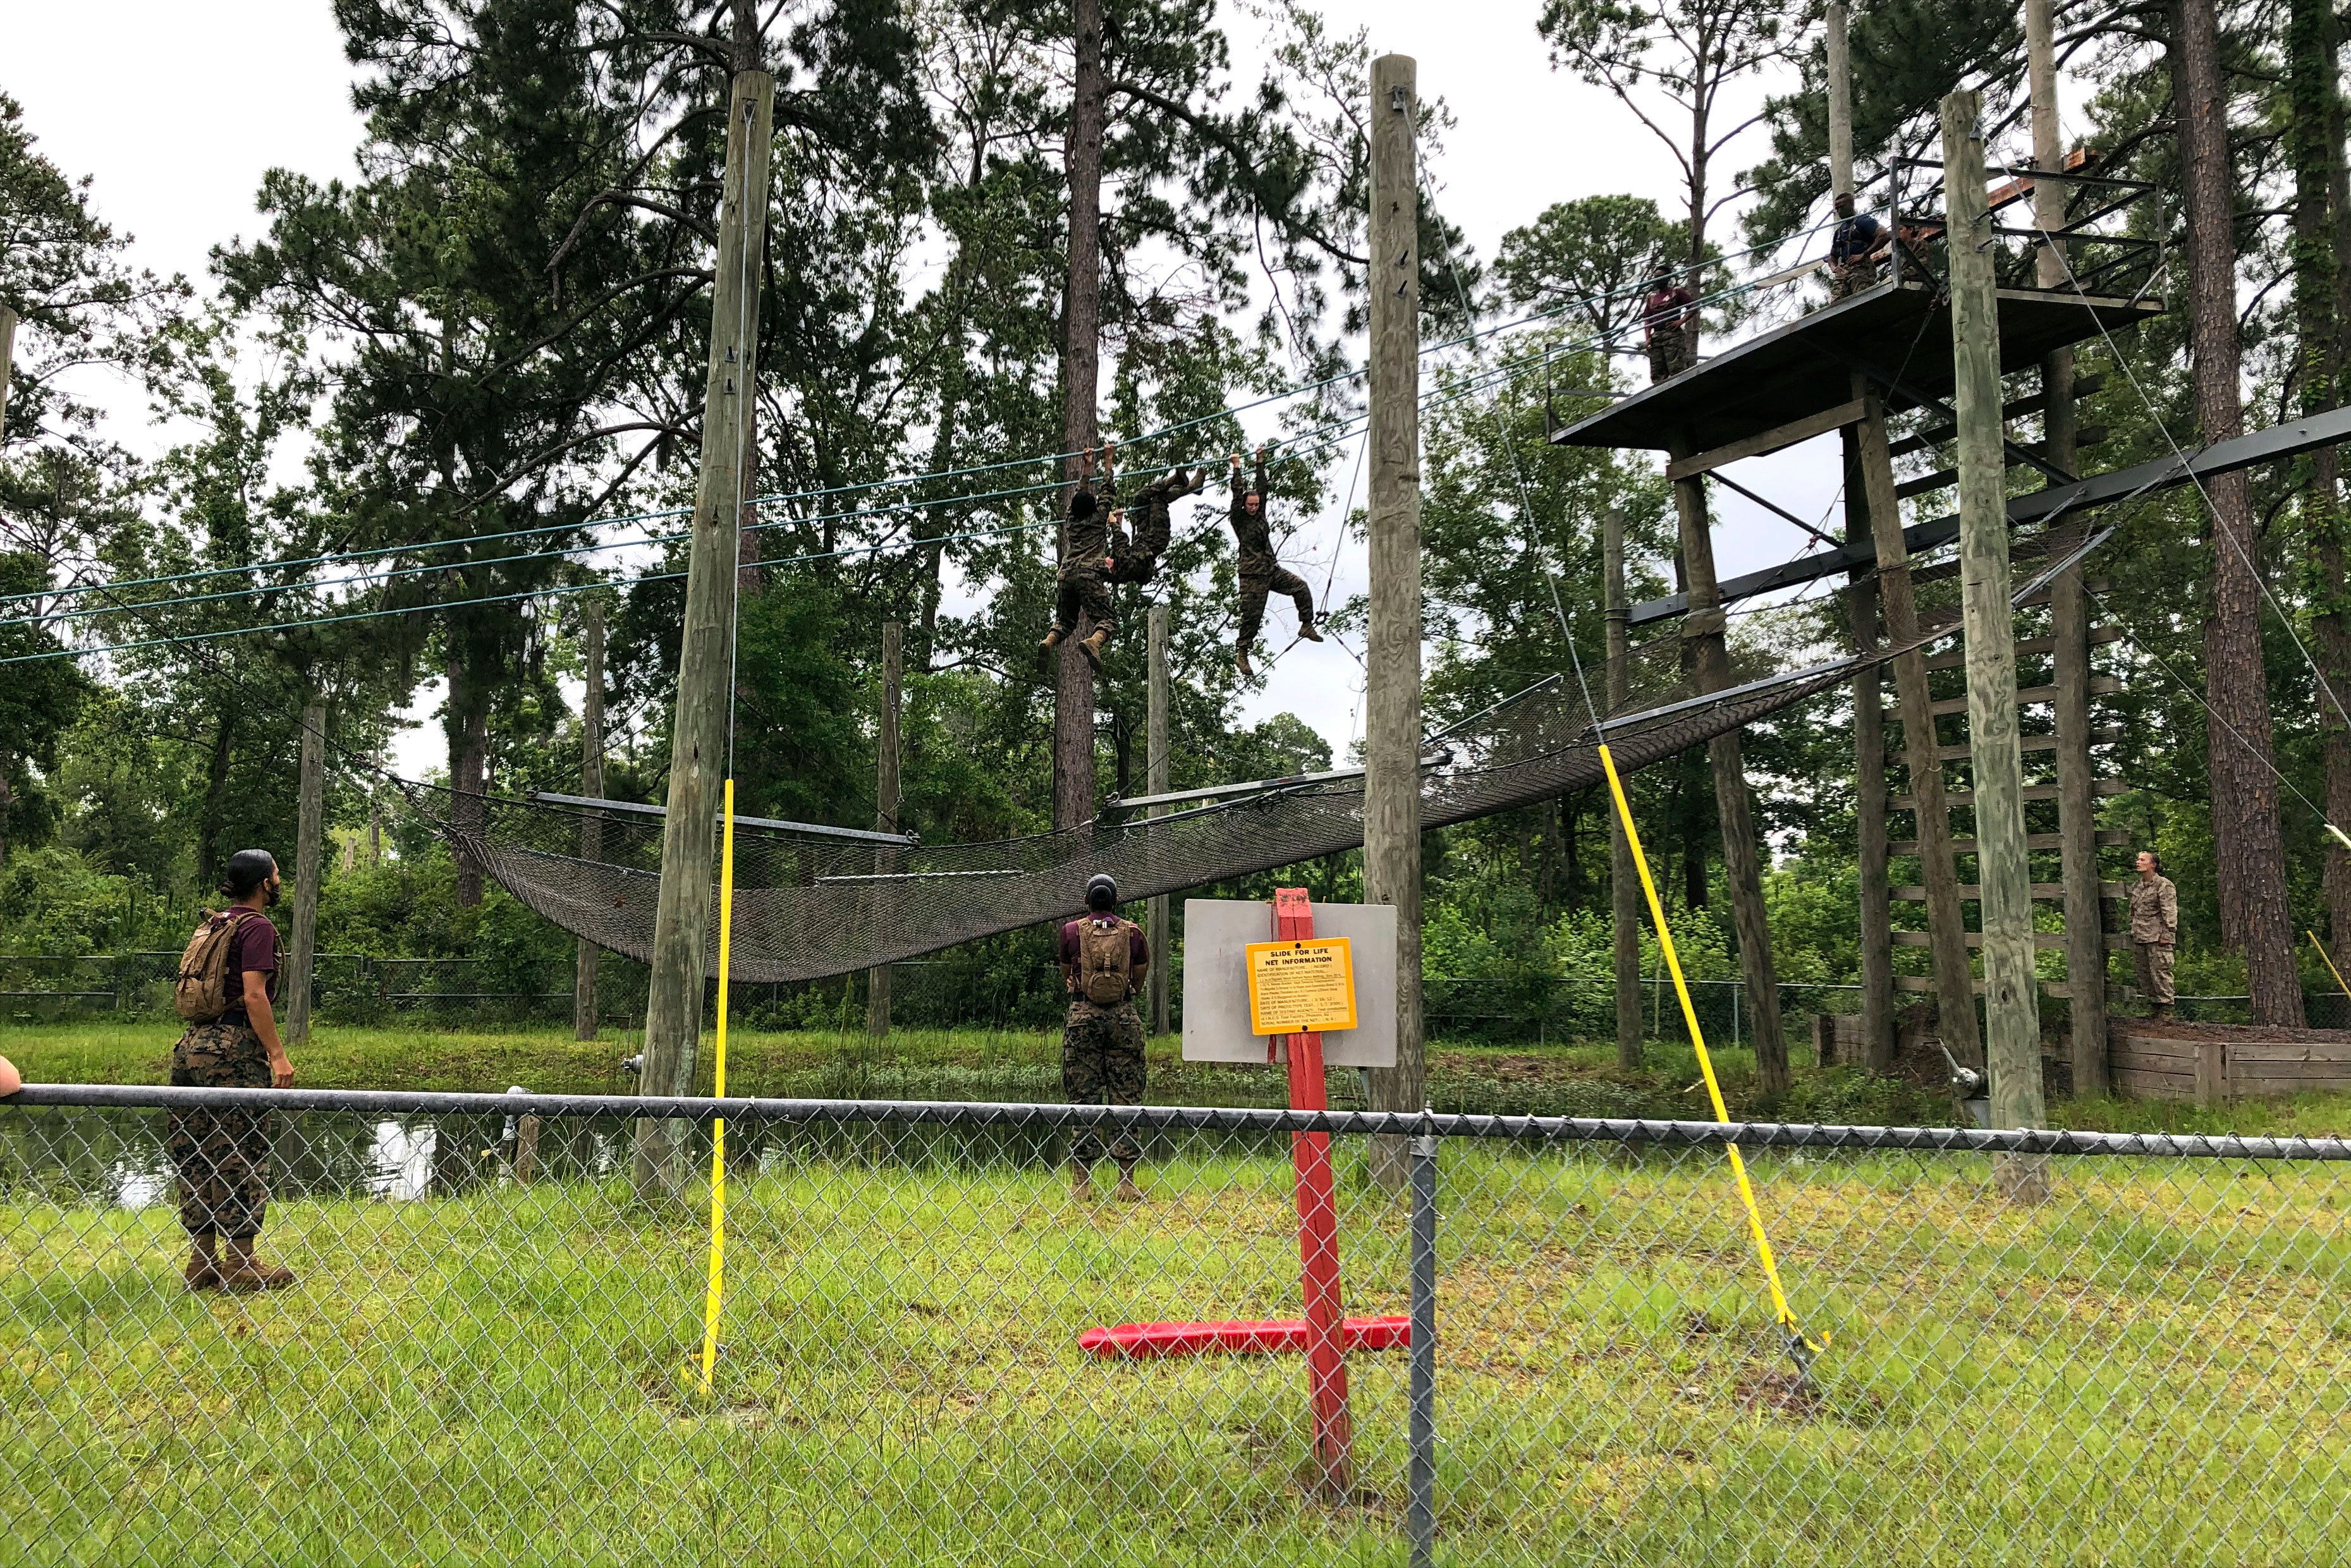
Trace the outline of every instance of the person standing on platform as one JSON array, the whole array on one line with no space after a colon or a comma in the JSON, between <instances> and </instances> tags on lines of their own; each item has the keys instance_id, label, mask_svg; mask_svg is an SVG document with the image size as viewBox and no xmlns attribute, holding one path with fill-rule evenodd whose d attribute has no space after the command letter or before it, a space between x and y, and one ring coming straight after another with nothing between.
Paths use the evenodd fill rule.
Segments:
<instances>
[{"instance_id":1,"label":"person standing on platform","mask_svg":"<svg viewBox=\"0 0 2351 1568\"><path fill-rule=\"evenodd\" d=\"M1854 197L1849 193L1836 195L1834 204L1838 222L1833 233L1829 256L1832 271L1830 298L1834 301L1867 289L1879 282L1881 258L1890 246L1891 237L1874 214L1856 214Z\"/></svg>"},{"instance_id":2,"label":"person standing on platform","mask_svg":"<svg viewBox=\"0 0 2351 1568\"><path fill-rule=\"evenodd\" d=\"M1299 635L1302 640L1320 643L1324 639L1314 625L1314 608L1311 588L1303 580L1279 564L1271 544L1267 503L1269 495L1266 451L1261 445L1255 453L1254 488L1243 489L1241 457L1236 453L1230 458L1232 494L1230 519L1237 544L1239 589L1236 664L1243 677L1254 675L1250 652L1262 622L1269 593L1278 591L1292 598L1299 618Z\"/></svg>"},{"instance_id":3,"label":"person standing on platform","mask_svg":"<svg viewBox=\"0 0 2351 1568\"><path fill-rule=\"evenodd\" d=\"M272 1016L278 953L277 932L264 910L278 899L283 881L271 853L250 848L229 857L220 891L232 901L228 908L209 917L190 943L179 986L191 992L200 976L207 986L217 964L220 990L182 1011L193 1023L172 1050L170 1082L174 1087L288 1088L295 1073ZM254 1251L267 1209L274 1117L266 1110L172 1111L167 1119L167 1144L178 1180L181 1219L193 1247L184 1272L188 1289L248 1291L282 1288L296 1282L291 1270L261 1261Z\"/></svg>"},{"instance_id":4,"label":"person standing on platform","mask_svg":"<svg viewBox=\"0 0 2351 1568\"><path fill-rule=\"evenodd\" d=\"M2167 1020L2173 1017L2175 992L2173 975L2178 920L2176 884L2160 873L2159 857L2151 851L2141 851L2137 857L2137 878L2129 892L2130 933L2136 956L2137 984L2154 1019Z\"/></svg>"},{"instance_id":5,"label":"person standing on platform","mask_svg":"<svg viewBox=\"0 0 2351 1568\"><path fill-rule=\"evenodd\" d=\"M1689 367L1693 357L1689 319L1697 297L1693 288L1675 281L1673 274L1661 274L1651 281L1650 290L1645 299L1642 319L1653 382L1662 382Z\"/></svg>"},{"instance_id":6,"label":"person standing on platform","mask_svg":"<svg viewBox=\"0 0 2351 1568\"><path fill-rule=\"evenodd\" d=\"M1086 887L1086 914L1063 925L1060 938L1060 966L1070 998L1063 1043L1063 1087L1071 1103L1083 1105L1135 1105L1143 1103L1145 1087L1144 1031L1133 998L1144 987L1150 961L1148 940L1141 927L1117 915L1118 889L1107 873L1094 874ZM1104 1137L1099 1128L1081 1127L1072 1134L1070 1159L1073 1200L1082 1201L1090 1196L1091 1166L1103 1153ZM1108 1142L1108 1153L1121 1167L1116 1197L1126 1203L1142 1200L1134 1175L1140 1152L1131 1135L1123 1132Z\"/></svg>"}]
</instances>

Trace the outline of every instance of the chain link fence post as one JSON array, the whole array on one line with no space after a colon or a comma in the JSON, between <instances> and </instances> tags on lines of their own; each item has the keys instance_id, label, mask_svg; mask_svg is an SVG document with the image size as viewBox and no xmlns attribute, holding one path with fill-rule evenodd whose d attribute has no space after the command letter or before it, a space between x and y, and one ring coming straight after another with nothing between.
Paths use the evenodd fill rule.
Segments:
<instances>
[{"instance_id":1,"label":"chain link fence post","mask_svg":"<svg viewBox=\"0 0 2351 1568\"><path fill-rule=\"evenodd\" d=\"M1416 1136L1411 1145L1411 1207L1408 1513L1412 1568L1430 1568L1435 1536L1437 1252L1437 1163L1439 1140L1434 1134Z\"/></svg>"}]
</instances>

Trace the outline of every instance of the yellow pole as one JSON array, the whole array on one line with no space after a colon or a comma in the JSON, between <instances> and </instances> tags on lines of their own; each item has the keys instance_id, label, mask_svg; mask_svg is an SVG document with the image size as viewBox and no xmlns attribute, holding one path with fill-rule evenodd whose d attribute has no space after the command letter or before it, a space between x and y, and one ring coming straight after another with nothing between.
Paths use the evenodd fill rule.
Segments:
<instances>
[{"instance_id":1,"label":"yellow pole","mask_svg":"<svg viewBox=\"0 0 2351 1568\"><path fill-rule=\"evenodd\" d=\"M706 1396L711 1392L717 1347L723 1289L725 1199L725 1124L723 1116L714 1120L711 1183L710 1249L701 1367L701 1392ZM719 933L716 1009L715 1096L726 1097L726 1040L729 998L734 830L734 780L724 781Z\"/></svg>"},{"instance_id":2,"label":"yellow pole","mask_svg":"<svg viewBox=\"0 0 2351 1568\"><path fill-rule=\"evenodd\" d=\"M2306 928L2306 935L2314 946L2346 997L2351 998L2351 985L2346 985L2341 972L2336 967L2314 930Z\"/></svg>"},{"instance_id":3,"label":"yellow pole","mask_svg":"<svg viewBox=\"0 0 2351 1568\"><path fill-rule=\"evenodd\" d=\"M1650 874L1625 792L1608 747L1604 743L1596 748L1607 777L1614 804L1658 936L1661 956L1669 972L1717 1121L1727 1123L1729 1118L1677 954L1662 904ZM1736 1142L1725 1145L1778 1321L1792 1337L1790 1348L1802 1371L1808 1368L1810 1357L1826 1347L1807 1338L1799 1326L1785 1294L1750 1181Z\"/></svg>"}]
</instances>

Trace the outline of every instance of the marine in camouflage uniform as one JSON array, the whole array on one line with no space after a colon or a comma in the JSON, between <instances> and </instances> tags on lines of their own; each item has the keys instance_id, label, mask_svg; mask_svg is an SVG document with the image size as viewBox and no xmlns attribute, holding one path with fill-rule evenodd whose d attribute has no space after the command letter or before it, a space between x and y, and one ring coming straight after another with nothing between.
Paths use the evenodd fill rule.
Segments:
<instances>
[{"instance_id":1,"label":"marine in camouflage uniform","mask_svg":"<svg viewBox=\"0 0 2351 1568\"><path fill-rule=\"evenodd\" d=\"M1314 606L1311 587L1298 575L1280 566L1273 551L1267 510L1268 477L1265 451L1261 446L1256 453L1253 489L1244 489L1239 455L1230 458L1232 495L1230 518L1238 550L1238 602L1236 665L1244 676L1254 674L1249 654L1261 625L1269 594L1277 591L1291 598L1298 612L1300 638L1316 643L1324 640L1314 625Z\"/></svg>"},{"instance_id":2,"label":"marine in camouflage uniform","mask_svg":"<svg viewBox=\"0 0 2351 1568\"><path fill-rule=\"evenodd\" d=\"M1150 962L1148 943L1139 926L1116 915L1116 883L1106 873L1096 873L1087 885L1087 914L1062 925L1060 941L1061 964L1071 999L1065 1020L1062 1082L1069 1103L1082 1105L1131 1105L1143 1103L1146 1082L1144 1028L1132 998L1141 988ZM1142 1197L1133 1179L1140 1152L1133 1138L1123 1130L1106 1139L1099 1128L1081 1127L1072 1134L1070 1158L1074 1197L1087 1195L1091 1166L1106 1152L1120 1165L1119 1198L1134 1202ZM1098 1002L1086 996L1083 972L1086 935L1090 928L1099 936L1124 936L1126 996L1114 1002Z\"/></svg>"},{"instance_id":3,"label":"marine in camouflage uniform","mask_svg":"<svg viewBox=\"0 0 2351 1568\"><path fill-rule=\"evenodd\" d=\"M192 1239L251 1239L262 1231L267 1205L275 1114L267 1111L206 1111L171 1112L167 1124L167 1146L178 1176L180 1219ZM193 1026L173 1048L170 1082L178 1087L268 1088L273 1072L265 1048L250 1023L218 1021Z\"/></svg>"},{"instance_id":4,"label":"marine in camouflage uniform","mask_svg":"<svg viewBox=\"0 0 2351 1568\"><path fill-rule=\"evenodd\" d=\"M1097 497L1093 486L1096 455L1091 451L1084 455L1081 476L1070 499L1062 534L1061 564L1057 574L1055 623L1040 646L1049 658L1078 630L1081 614L1093 622L1092 629L1078 645L1094 669L1101 669L1102 650L1115 628L1115 607L1109 590L1108 574L1113 567L1108 508L1114 497L1108 494L1112 481L1105 476L1105 497Z\"/></svg>"}]
</instances>

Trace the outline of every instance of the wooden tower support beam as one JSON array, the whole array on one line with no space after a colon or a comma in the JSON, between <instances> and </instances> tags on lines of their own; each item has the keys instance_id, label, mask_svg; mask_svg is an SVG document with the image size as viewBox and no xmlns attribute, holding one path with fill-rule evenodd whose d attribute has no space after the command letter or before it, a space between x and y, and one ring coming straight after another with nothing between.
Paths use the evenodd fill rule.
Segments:
<instances>
[{"instance_id":1,"label":"wooden tower support beam","mask_svg":"<svg viewBox=\"0 0 2351 1568\"><path fill-rule=\"evenodd\" d=\"M1978 94L1958 91L1942 99L1941 110L1959 441L1962 600L1971 764L1974 782L1986 1004L1986 1051L1992 1123L2001 1127L2036 1126L2044 1121L2030 871L2023 810L2005 486L1997 298Z\"/></svg>"},{"instance_id":2,"label":"wooden tower support beam","mask_svg":"<svg viewBox=\"0 0 2351 1568\"><path fill-rule=\"evenodd\" d=\"M1416 158L1416 67L1411 57L1389 55L1374 59L1371 74L1369 455L1369 618L1364 817L1364 894L1366 902L1397 908L1397 1065L1371 1072L1372 1109L1414 1113L1425 1109L1426 1087L1423 1028L1419 750L1421 747L1422 635L1418 415L1419 273ZM1408 1175L1407 1138L1384 1135L1373 1141L1373 1171L1384 1186L1401 1189Z\"/></svg>"},{"instance_id":3,"label":"wooden tower support beam","mask_svg":"<svg viewBox=\"0 0 2351 1568\"><path fill-rule=\"evenodd\" d=\"M309 1039L314 999L317 910L324 862L323 844L324 734L328 710L323 698L314 695L301 709L293 909L287 955L285 1042L291 1045Z\"/></svg>"},{"instance_id":4,"label":"wooden tower support beam","mask_svg":"<svg viewBox=\"0 0 2351 1568\"><path fill-rule=\"evenodd\" d=\"M2062 867L2073 1093L2078 1096L2107 1093L2106 954L2104 946L2091 739L2089 617L2084 566L2078 563L2059 575L2050 587ZM2035 169L2046 172L2063 168L2064 152L2058 112L2053 0L2026 0L2026 33ZM2045 357L2042 365L2043 455L2068 472L2077 471L2077 415L2074 350L2066 347ZM2033 217L2043 230L2053 235L2064 225L2068 187L2063 180L2035 179ZM2068 274L2061 240L2038 251L2036 282L2052 291L2066 287ZM2089 522L2077 513L2052 531L2051 551L2061 556L2079 545Z\"/></svg>"}]
</instances>

